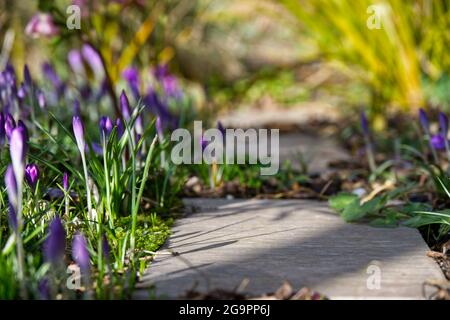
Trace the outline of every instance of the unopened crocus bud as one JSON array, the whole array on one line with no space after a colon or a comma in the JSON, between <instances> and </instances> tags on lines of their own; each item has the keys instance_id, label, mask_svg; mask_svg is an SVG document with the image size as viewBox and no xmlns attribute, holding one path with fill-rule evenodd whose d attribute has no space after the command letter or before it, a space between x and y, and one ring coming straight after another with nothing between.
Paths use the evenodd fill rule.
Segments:
<instances>
[{"instance_id":1,"label":"unopened crocus bud","mask_svg":"<svg viewBox=\"0 0 450 320\"><path fill-rule=\"evenodd\" d=\"M78 148L81 154L84 154L85 149L84 130L83 124L79 116L74 116L72 121L73 129L74 134Z\"/></svg>"},{"instance_id":2,"label":"unopened crocus bud","mask_svg":"<svg viewBox=\"0 0 450 320\"><path fill-rule=\"evenodd\" d=\"M42 90L37 90L36 95L36 99L37 97L38 104L41 109L45 109L46 104L46 100L44 92L40 91Z\"/></svg>"},{"instance_id":3,"label":"unopened crocus bud","mask_svg":"<svg viewBox=\"0 0 450 320\"><path fill-rule=\"evenodd\" d=\"M75 234L75 235L73 239L72 246L72 255L75 261L80 268L82 272L88 272L90 268L90 262L89 253L87 247L87 243L85 237L81 234L79 233Z\"/></svg>"},{"instance_id":4,"label":"unopened crocus bud","mask_svg":"<svg viewBox=\"0 0 450 320\"><path fill-rule=\"evenodd\" d=\"M44 244L44 255L47 261L53 264L61 263L63 258L65 254L66 240L66 233L61 221L60 217L55 217L50 224L49 229L49 234Z\"/></svg>"},{"instance_id":5,"label":"unopened crocus bud","mask_svg":"<svg viewBox=\"0 0 450 320\"><path fill-rule=\"evenodd\" d=\"M120 106L123 118L128 122L129 121L131 117L130 110L129 101L126 94L124 90L122 90L120 97Z\"/></svg>"},{"instance_id":6,"label":"unopened crocus bud","mask_svg":"<svg viewBox=\"0 0 450 320\"><path fill-rule=\"evenodd\" d=\"M425 111L421 108L420 110L419 108L419 120L422 127L425 133L429 134L429 123L427 115Z\"/></svg>"},{"instance_id":7,"label":"unopened crocus bud","mask_svg":"<svg viewBox=\"0 0 450 320\"><path fill-rule=\"evenodd\" d=\"M163 141L164 139L164 132L162 124L161 117L158 116L156 119L156 121L155 125L157 134L160 141Z\"/></svg>"},{"instance_id":8,"label":"unopened crocus bud","mask_svg":"<svg viewBox=\"0 0 450 320\"><path fill-rule=\"evenodd\" d=\"M219 120L217 123L217 128L221 133L223 137L225 137L226 131L223 125Z\"/></svg>"},{"instance_id":9,"label":"unopened crocus bud","mask_svg":"<svg viewBox=\"0 0 450 320\"><path fill-rule=\"evenodd\" d=\"M133 95L136 100L138 100L140 96L139 89L139 74L138 69L131 67L129 67L124 70L122 74L123 78L127 81L132 91Z\"/></svg>"},{"instance_id":10,"label":"unopened crocus bud","mask_svg":"<svg viewBox=\"0 0 450 320\"><path fill-rule=\"evenodd\" d=\"M123 124L120 118L119 117L116 121L117 131L117 135L119 139L121 138L124 132L124 129Z\"/></svg>"},{"instance_id":11,"label":"unopened crocus bud","mask_svg":"<svg viewBox=\"0 0 450 320\"><path fill-rule=\"evenodd\" d=\"M27 164L25 168L25 179L30 187L34 190L35 190L36 185L39 178L39 169L37 165L35 164Z\"/></svg>"},{"instance_id":12,"label":"unopened crocus bud","mask_svg":"<svg viewBox=\"0 0 450 320\"><path fill-rule=\"evenodd\" d=\"M69 64L73 71L78 74L84 74L84 68L83 59L80 51L73 49L75 50L70 50L67 57L68 59Z\"/></svg>"},{"instance_id":13,"label":"unopened crocus bud","mask_svg":"<svg viewBox=\"0 0 450 320\"><path fill-rule=\"evenodd\" d=\"M17 230L18 223L17 220L18 193L18 188L16 179L12 165L9 165L5 173L5 185L7 190L9 205L9 219L11 226L13 230Z\"/></svg>"},{"instance_id":14,"label":"unopened crocus bud","mask_svg":"<svg viewBox=\"0 0 450 320\"><path fill-rule=\"evenodd\" d=\"M100 133L102 135L108 136L111 132L113 128L113 124L111 119L110 118L106 116L102 116L99 121Z\"/></svg>"},{"instance_id":15,"label":"unopened crocus bud","mask_svg":"<svg viewBox=\"0 0 450 320\"><path fill-rule=\"evenodd\" d=\"M16 126L16 123L14 119L10 113L6 113L5 118L5 123L4 125L5 133L9 141L13 130Z\"/></svg>"},{"instance_id":16,"label":"unopened crocus bud","mask_svg":"<svg viewBox=\"0 0 450 320\"><path fill-rule=\"evenodd\" d=\"M27 134L24 128L19 126L12 130L10 140L10 156L16 179L18 185L21 186L23 180L25 165L25 160L27 149Z\"/></svg>"},{"instance_id":17,"label":"unopened crocus bud","mask_svg":"<svg viewBox=\"0 0 450 320\"><path fill-rule=\"evenodd\" d=\"M369 130L369 126L368 121L366 115L364 111L362 111L361 114L361 128L363 132L363 133L366 137L370 135Z\"/></svg>"},{"instance_id":18,"label":"unopened crocus bud","mask_svg":"<svg viewBox=\"0 0 450 320\"><path fill-rule=\"evenodd\" d=\"M68 176L67 172L64 172L63 177L63 188L65 192L66 190L66 193L69 189L69 185Z\"/></svg>"},{"instance_id":19,"label":"unopened crocus bud","mask_svg":"<svg viewBox=\"0 0 450 320\"><path fill-rule=\"evenodd\" d=\"M439 124L440 130L441 135L446 138L448 134L448 119L446 115L444 113L440 112L438 116L439 120Z\"/></svg>"},{"instance_id":20,"label":"unopened crocus bud","mask_svg":"<svg viewBox=\"0 0 450 320\"><path fill-rule=\"evenodd\" d=\"M103 78L104 73L103 64L101 57L97 50L89 44L85 44L82 46L81 53L83 58L87 63L93 72L96 78L98 79Z\"/></svg>"},{"instance_id":21,"label":"unopened crocus bud","mask_svg":"<svg viewBox=\"0 0 450 320\"><path fill-rule=\"evenodd\" d=\"M20 129L24 132L25 138L25 140L28 141L29 137L28 130L23 121L21 120L19 120L17 124L17 128L22 128Z\"/></svg>"},{"instance_id":22,"label":"unopened crocus bud","mask_svg":"<svg viewBox=\"0 0 450 320\"><path fill-rule=\"evenodd\" d=\"M32 87L32 80L29 69L27 65L28 64L25 64L23 73L24 75L24 81L27 87L30 88Z\"/></svg>"}]
</instances>

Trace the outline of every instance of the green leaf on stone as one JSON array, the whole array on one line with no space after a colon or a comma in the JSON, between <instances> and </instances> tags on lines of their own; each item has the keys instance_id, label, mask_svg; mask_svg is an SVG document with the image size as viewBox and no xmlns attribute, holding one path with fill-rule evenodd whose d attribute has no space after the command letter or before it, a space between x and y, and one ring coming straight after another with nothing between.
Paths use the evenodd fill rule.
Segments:
<instances>
[{"instance_id":1,"label":"green leaf on stone","mask_svg":"<svg viewBox=\"0 0 450 320\"><path fill-rule=\"evenodd\" d=\"M353 194L347 193L341 193L339 194L334 196L329 199L329 203L330 207L339 212L343 211L346 208L350 205L353 201L358 200L358 205L359 203L358 196Z\"/></svg>"}]
</instances>

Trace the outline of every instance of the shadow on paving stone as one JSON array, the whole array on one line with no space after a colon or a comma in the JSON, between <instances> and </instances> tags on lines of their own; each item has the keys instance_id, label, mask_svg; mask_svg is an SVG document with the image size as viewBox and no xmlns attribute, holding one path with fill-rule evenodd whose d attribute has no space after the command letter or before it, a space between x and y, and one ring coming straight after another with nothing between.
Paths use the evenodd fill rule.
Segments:
<instances>
[{"instance_id":1,"label":"shadow on paving stone","mask_svg":"<svg viewBox=\"0 0 450 320\"><path fill-rule=\"evenodd\" d=\"M431 279L443 279L442 272L432 259L426 256L427 247L417 230L402 227L392 229L378 228L357 224L346 224L323 203L315 201L289 200L255 200L185 199L186 207L196 207L199 212L186 215L175 223L173 234L159 253L138 286L142 289L156 285L155 295L175 298L183 295L191 289L201 292L208 292L215 289L232 290L245 278L250 279L245 293L256 296L275 291L285 281L289 281L296 288L308 287L333 299L352 299L383 298L418 299L423 298L422 288L425 281ZM143 291L137 295L142 296Z\"/></svg>"}]
</instances>

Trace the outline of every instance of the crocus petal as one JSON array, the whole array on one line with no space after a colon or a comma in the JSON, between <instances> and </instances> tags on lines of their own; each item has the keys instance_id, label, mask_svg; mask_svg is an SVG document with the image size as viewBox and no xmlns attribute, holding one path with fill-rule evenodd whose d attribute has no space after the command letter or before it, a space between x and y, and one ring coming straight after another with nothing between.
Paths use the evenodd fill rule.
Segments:
<instances>
[{"instance_id":1,"label":"crocus petal","mask_svg":"<svg viewBox=\"0 0 450 320\"><path fill-rule=\"evenodd\" d=\"M74 236L72 244L72 255L75 261L83 272L89 271L90 267L90 262L89 253L87 249L87 244L86 240L82 234L78 233Z\"/></svg>"},{"instance_id":2,"label":"crocus petal","mask_svg":"<svg viewBox=\"0 0 450 320\"><path fill-rule=\"evenodd\" d=\"M439 122L440 132L443 137L447 137L448 131L448 120L447 116L444 113L440 112L438 118L439 118Z\"/></svg>"},{"instance_id":3,"label":"crocus petal","mask_svg":"<svg viewBox=\"0 0 450 320\"><path fill-rule=\"evenodd\" d=\"M65 191L68 191L69 187L68 175L67 172L64 172L63 179L63 187Z\"/></svg>"},{"instance_id":4,"label":"crocus petal","mask_svg":"<svg viewBox=\"0 0 450 320\"><path fill-rule=\"evenodd\" d=\"M445 149L445 138L440 134L436 135L433 135L431 138L431 143L436 150L441 150Z\"/></svg>"},{"instance_id":5,"label":"crocus petal","mask_svg":"<svg viewBox=\"0 0 450 320\"><path fill-rule=\"evenodd\" d=\"M88 64L92 70L97 79L103 78L104 74L103 64L100 56L98 52L92 46L88 44L84 44L81 50L81 53L84 59Z\"/></svg>"},{"instance_id":6,"label":"crocus petal","mask_svg":"<svg viewBox=\"0 0 450 320\"><path fill-rule=\"evenodd\" d=\"M85 149L84 130L83 124L79 116L74 116L72 121L73 129L74 134L79 151L83 154Z\"/></svg>"},{"instance_id":7,"label":"crocus petal","mask_svg":"<svg viewBox=\"0 0 450 320\"><path fill-rule=\"evenodd\" d=\"M421 108L420 110L419 108L419 120L422 127L425 132L425 133L429 133L429 123L427 115L425 111Z\"/></svg>"},{"instance_id":8,"label":"crocus petal","mask_svg":"<svg viewBox=\"0 0 450 320\"><path fill-rule=\"evenodd\" d=\"M12 130L10 141L10 155L13 168L16 179L18 185L21 185L23 180L25 163L25 158L27 150L27 133L23 127L19 126Z\"/></svg>"},{"instance_id":9,"label":"crocus petal","mask_svg":"<svg viewBox=\"0 0 450 320\"><path fill-rule=\"evenodd\" d=\"M126 94L124 90L122 90L120 97L120 106L122 114L124 118L127 122L130 120L131 116L130 110L129 101Z\"/></svg>"},{"instance_id":10,"label":"crocus petal","mask_svg":"<svg viewBox=\"0 0 450 320\"><path fill-rule=\"evenodd\" d=\"M59 217L55 217L50 224L49 229L49 234L44 244L44 255L47 261L53 264L60 263L65 254L66 240L66 233L61 221Z\"/></svg>"}]
</instances>

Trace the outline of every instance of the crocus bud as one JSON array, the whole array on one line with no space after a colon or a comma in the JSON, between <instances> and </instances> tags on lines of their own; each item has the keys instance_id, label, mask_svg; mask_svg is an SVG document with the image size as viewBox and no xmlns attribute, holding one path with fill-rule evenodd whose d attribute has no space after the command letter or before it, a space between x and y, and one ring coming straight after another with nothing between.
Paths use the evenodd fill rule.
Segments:
<instances>
[{"instance_id":1,"label":"crocus bud","mask_svg":"<svg viewBox=\"0 0 450 320\"><path fill-rule=\"evenodd\" d=\"M37 38L41 36L50 37L54 36L58 34L58 29L54 23L51 15L43 13L38 13L34 15L28 23L25 29L25 33L33 38Z\"/></svg>"},{"instance_id":2,"label":"crocus bud","mask_svg":"<svg viewBox=\"0 0 450 320\"><path fill-rule=\"evenodd\" d=\"M84 133L84 129L83 124L79 116L74 116L72 121L73 129L74 134L78 148L80 152L80 153L84 154L85 146Z\"/></svg>"},{"instance_id":3,"label":"crocus bud","mask_svg":"<svg viewBox=\"0 0 450 320\"><path fill-rule=\"evenodd\" d=\"M221 132L223 137L225 137L226 131L224 127L220 121L218 121L217 124L217 129Z\"/></svg>"},{"instance_id":4,"label":"crocus bud","mask_svg":"<svg viewBox=\"0 0 450 320\"><path fill-rule=\"evenodd\" d=\"M27 164L25 168L25 179L30 187L34 190L35 190L36 185L39 178L39 169L37 165L35 164Z\"/></svg>"},{"instance_id":5,"label":"crocus bud","mask_svg":"<svg viewBox=\"0 0 450 320\"><path fill-rule=\"evenodd\" d=\"M116 121L117 130L117 134L119 139L121 138L124 132L124 129L123 124L120 118L119 117Z\"/></svg>"},{"instance_id":6,"label":"crocus bud","mask_svg":"<svg viewBox=\"0 0 450 320\"><path fill-rule=\"evenodd\" d=\"M23 180L25 165L25 160L27 149L27 134L24 128L19 126L12 130L10 140L10 156L16 179L17 185L21 186Z\"/></svg>"},{"instance_id":7,"label":"crocus bud","mask_svg":"<svg viewBox=\"0 0 450 320\"><path fill-rule=\"evenodd\" d=\"M121 110L124 120L129 121L131 117L129 103L127 96L124 90L122 90L120 97L120 106Z\"/></svg>"},{"instance_id":8,"label":"crocus bud","mask_svg":"<svg viewBox=\"0 0 450 320\"><path fill-rule=\"evenodd\" d=\"M23 74L24 72L24 79L25 83L28 87L29 88L33 87L32 86L32 80L29 69L27 65L28 64L25 64Z\"/></svg>"},{"instance_id":9,"label":"crocus bud","mask_svg":"<svg viewBox=\"0 0 450 320\"><path fill-rule=\"evenodd\" d=\"M123 78L127 81L131 89L135 99L138 100L140 96L139 89L139 73L137 69L132 67L130 67L125 69L122 73Z\"/></svg>"},{"instance_id":10,"label":"crocus bud","mask_svg":"<svg viewBox=\"0 0 450 320\"><path fill-rule=\"evenodd\" d=\"M157 134L160 141L163 141L164 139L164 133L162 124L161 117L158 116L156 119L156 121L155 125Z\"/></svg>"},{"instance_id":11,"label":"crocus bud","mask_svg":"<svg viewBox=\"0 0 450 320\"><path fill-rule=\"evenodd\" d=\"M36 95L36 99L37 97L38 104L41 109L45 109L46 104L46 100L45 95L41 90L37 90Z\"/></svg>"},{"instance_id":12,"label":"crocus bud","mask_svg":"<svg viewBox=\"0 0 450 320\"><path fill-rule=\"evenodd\" d=\"M50 224L49 229L49 234L44 244L44 255L47 261L53 264L59 264L63 258L65 253L66 241L66 233L59 217L55 217Z\"/></svg>"},{"instance_id":13,"label":"crocus bud","mask_svg":"<svg viewBox=\"0 0 450 320\"><path fill-rule=\"evenodd\" d=\"M74 236L72 244L72 255L75 261L80 268L82 272L88 272L90 268L90 262L89 253L87 249L87 243L85 238L82 234L78 233Z\"/></svg>"},{"instance_id":14,"label":"crocus bud","mask_svg":"<svg viewBox=\"0 0 450 320\"><path fill-rule=\"evenodd\" d=\"M422 127L425 133L429 134L429 123L427 115L425 111L421 108L420 110L419 108L419 120Z\"/></svg>"},{"instance_id":15,"label":"crocus bud","mask_svg":"<svg viewBox=\"0 0 450 320\"><path fill-rule=\"evenodd\" d=\"M448 134L448 119L446 115L444 113L440 112L438 116L439 120L439 124L440 130L441 135L446 138Z\"/></svg>"},{"instance_id":16,"label":"crocus bud","mask_svg":"<svg viewBox=\"0 0 450 320\"><path fill-rule=\"evenodd\" d=\"M365 136L369 136L370 135L369 131L369 127L368 122L366 115L364 111L362 111L361 114L361 128Z\"/></svg>"},{"instance_id":17,"label":"crocus bud","mask_svg":"<svg viewBox=\"0 0 450 320\"><path fill-rule=\"evenodd\" d=\"M12 166L13 165L9 165L5 173L5 184L7 191L9 203L9 218L11 226L14 230L17 230L17 217L18 195L18 190L17 183Z\"/></svg>"},{"instance_id":18,"label":"crocus bud","mask_svg":"<svg viewBox=\"0 0 450 320\"><path fill-rule=\"evenodd\" d=\"M5 133L9 141L13 130L16 126L16 123L14 119L10 113L6 113L5 118L5 123L4 125Z\"/></svg>"},{"instance_id":19,"label":"crocus bud","mask_svg":"<svg viewBox=\"0 0 450 320\"><path fill-rule=\"evenodd\" d=\"M63 187L66 192L69 190L69 185L68 176L67 172L64 172L63 177Z\"/></svg>"},{"instance_id":20,"label":"crocus bud","mask_svg":"<svg viewBox=\"0 0 450 320\"><path fill-rule=\"evenodd\" d=\"M100 55L95 48L88 44L84 44L81 50L81 53L84 59L88 64L96 77L97 78L103 78L104 72L102 60Z\"/></svg>"},{"instance_id":21,"label":"crocus bud","mask_svg":"<svg viewBox=\"0 0 450 320\"><path fill-rule=\"evenodd\" d=\"M82 55L81 55L80 51L74 49L74 50L69 51L68 56L68 61L70 66L75 73L79 74L83 74L84 72L84 68Z\"/></svg>"},{"instance_id":22,"label":"crocus bud","mask_svg":"<svg viewBox=\"0 0 450 320\"><path fill-rule=\"evenodd\" d=\"M106 116L102 116L99 121L100 133L102 135L108 136L111 132L113 128L113 124L111 119L110 118Z\"/></svg>"}]
</instances>

